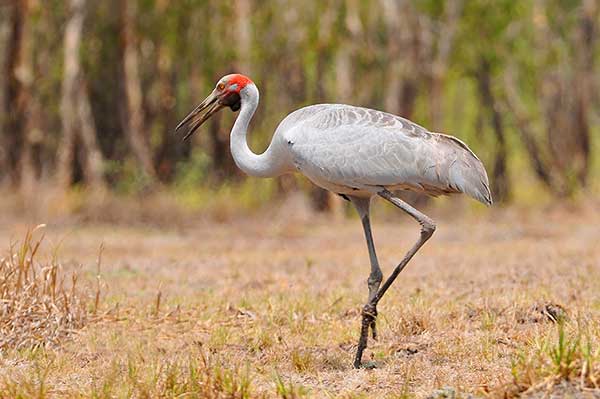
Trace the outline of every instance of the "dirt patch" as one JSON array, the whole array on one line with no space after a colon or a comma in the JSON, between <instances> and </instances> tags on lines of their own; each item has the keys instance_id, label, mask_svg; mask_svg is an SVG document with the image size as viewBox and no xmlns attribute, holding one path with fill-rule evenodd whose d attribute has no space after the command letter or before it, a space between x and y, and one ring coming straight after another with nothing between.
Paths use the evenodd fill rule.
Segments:
<instances>
[{"instance_id":1,"label":"dirt patch","mask_svg":"<svg viewBox=\"0 0 600 399\"><path fill-rule=\"evenodd\" d=\"M216 382L221 395L244 392L250 397L425 397L446 387L458 396L517 396L551 376L591 391L598 376L600 329L600 281L599 212L575 213L554 210L549 214L505 210L453 219L437 218L438 230L385 296L379 307L378 341L371 340L364 358L379 365L375 370L354 370L351 365L359 330L361 308L367 296L368 258L359 220L262 218L222 224L201 221L195 226L173 229L132 226L76 225L47 226L47 245L39 250L47 257L59 241L61 262L81 264L81 278L94 286L98 248L104 242L101 309L106 318L100 323L89 324L60 345L33 355L10 350L0 361L1 384L15 389L29 386L35 393L42 374L47 396L88 395L101 391L113 396L133 394L159 396L194 388L194 372ZM384 275L388 273L417 237L419 227L407 218L385 219L375 214L373 230ZM0 224L0 239L5 248L24 233L25 223ZM565 326L560 340L557 326Z\"/></svg>"}]
</instances>

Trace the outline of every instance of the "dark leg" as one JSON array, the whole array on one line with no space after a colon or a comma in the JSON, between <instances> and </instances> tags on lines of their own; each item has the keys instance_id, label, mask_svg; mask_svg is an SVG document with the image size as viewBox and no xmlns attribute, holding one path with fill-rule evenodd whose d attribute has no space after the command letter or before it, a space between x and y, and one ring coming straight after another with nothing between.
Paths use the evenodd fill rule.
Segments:
<instances>
[{"instance_id":1,"label":"dark leg","mask_svg":"<svg viewBox=\"0 0 600 399\"><path fill-rule=\"evenodd\" d=\"M362 354L367 343L369 328L372 330L373 338L376 339L376 322L377 312L376 305L372 304L376 296L383 277L378 261L373 240L369 217L370 199L360 198L352 198L351 200L360 215L368 248L371 267L371 271L368 280L369 295L365 306L362 313L361 336L359 344L359 352L357 352L355 359L354 366L358 368L360 365Z\"/></svg>"},{"instance_id":2,"label":"dark leg","mask_svg":"<svg viewBox=\"0 0 600 399\"><path fill-rule=\"evenodd\" d=\"M381 197L387 200L410 215L412 217L421 225L421 233L418 240L405 256L385 282L376 295L374 301L376 305L396 278L416 253L433 234L436 228L435 222L430 218L417 210L405 202L398 198L393 196L389 191L385 190L378 193Z\"/></svg>"},{"instance_id":3,"label":"dark leg","mask_svg":"<svg viewBox=\"0 0 600 399\"><path fill-rule=\"evenodd\" d=\"M383 190L377 194L387 200L413 217L421 226L421 233L419 239L407 253L378 291L373 298L371 298L365 309L375 309L379 301L400 273L416 253L431 236L434 232L436 227L432 219L417 210L405 202L395 197L388 190ZM361 366L361 362L362 354L367 345L368 331L368 324L365 329L364 317L361 331L361 335L354 364L355 369Z\"/></svg>"}]
</instances>

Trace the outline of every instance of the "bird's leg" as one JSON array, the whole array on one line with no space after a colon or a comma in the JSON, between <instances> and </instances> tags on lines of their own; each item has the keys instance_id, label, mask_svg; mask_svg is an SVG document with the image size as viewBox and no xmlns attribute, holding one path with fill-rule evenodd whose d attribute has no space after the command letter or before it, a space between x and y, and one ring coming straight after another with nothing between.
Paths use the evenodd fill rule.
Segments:
<instances>
[{"instance_id":1,"label":"bird's leg","mask_svg":"<svg viewBox=\"0 0 600 399\"><path fill-rule=\"evenodd\" d=\"M362 314L361 332L356 356L354 364L355 367L360 367L363 352L367 345L369 330L371 328L373 339L377 338L376 326L377 308L373 301L377 293L383 277L378 261L374 245L370 223L369 215L370 199L360 198L352 198L352 201L360 215L368 248L371 267L371 271L367 282L369 291L367 302L363 309Z\"/></svg>"},{"instance_id":2,"label":"bird's leg","mask_svg":"<svg viewBox=\"0 0 600 399\"><path fill-rule=\"evenodd\" d=\"M421 233L419 239L407 253L378 291L372 302L376 306L387 290L404 268L416 253L433 234L436 228L435 222L430 218L417 210L405 202L398 198L393 196L388 190L383 190L377 194L387 200L410 215L412 217L421 225Z\"/></svg>"},{"instance_id":3,"label":"bird's leg","mask_svg":"<svg viewBox=\"0 0 600 399\"><path fill-rule=\"evenodd\" d=\"M413 217L421 226L421 233L419 239L406 254L374 296L369 295L369 301L365 307L365 310L372 309L376 309L377 305L387 290L408 263L416 253L432 235L436 227L434 221L405 202L394 196L388 190L383 190L377 194L387 200ZM363 320L360 339L353 367L358 368L361 366L362 354L367 344L368 330L369 326L363 314Z\"/></svg>"},{"instance_id":4,"label":"bird's leg","mask_svg":"<svg viewBox=\"0 0 600 399\"><path fill-rule=\"evenodd\" d=\"M378 261L373 240L369 217L368 213L361 218L362 223L368 248L371 267L371 271L367 281L368 285L369 293L367 302L363 310L363 316L364 320L369 322L370 329L371 327L373 339L377 339L376 322L377 313L376 304L372 304L382 281L383 276Z\"/></svg>"}]
</instances>

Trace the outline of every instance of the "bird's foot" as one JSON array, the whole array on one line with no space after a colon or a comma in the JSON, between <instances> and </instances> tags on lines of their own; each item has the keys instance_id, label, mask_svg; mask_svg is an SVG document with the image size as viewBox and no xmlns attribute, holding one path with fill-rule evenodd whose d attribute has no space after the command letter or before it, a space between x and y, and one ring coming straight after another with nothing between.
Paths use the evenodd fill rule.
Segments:
<instances>
[{"instance_id":1,"label":"bird's foot","mask_svg":"<svg viewBox=\"0 0 600 399\"><path fill-rule=\"evenodd\" d=\"M367 342L369 333L369 328L372 332L373 339L377 339L376 324L377 313L376 304L370 302L363 308L362 315L362 320L361 333L354 362L354 367L358 369L361 368L375 368L369 363L362 365L362 355L367 346Z\"/></svg>"},{"instance_id":2,"label":"bird's foot","mask_svg":"<svg viewBox=\"0 0 600 399\"><path fill-rule=\"evenodd\" d=\"M378 368L378 364L374 361L368 361L368 362L361 364L360 368L369 370Z\"/></svg>"},{"instance_id":3,"label":"bird's foot","mask_svg":"<svg viewBox=\"0 0 600 399\"><path fill-rule=\"evenodd\" d=\"M371 361L367 361L363 363L354 363L354 365L353 365L355 369L372 370L380 367L380 365L374 361L372 359Z\"/></svg>"},{"instance_id":4,"label":"bird's foot","mask_svg":"<svg viewBox=\"0 0 600 399\"><path fill-rule=\"evenodd\" d=\"M372 338L377 341L377 336L376 321L378 313L377 314L377 309L376 304L368 303L363 309L362 313L363 317L368 324L370 329L372 333Z\"/></svg>"}]
</instances>

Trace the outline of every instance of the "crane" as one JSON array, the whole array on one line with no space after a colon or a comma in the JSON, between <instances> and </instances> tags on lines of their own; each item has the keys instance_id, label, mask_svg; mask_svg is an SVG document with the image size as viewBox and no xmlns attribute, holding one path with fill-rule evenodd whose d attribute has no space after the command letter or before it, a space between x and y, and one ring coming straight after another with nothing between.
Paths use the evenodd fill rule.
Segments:
<instances>
[{"instance_id":1,"label":"crane","mask_svg":"<svg viewBox=\"0 0 600 399\"><path fill-rule=\"evenodd\" d=\"M360 216L368 249L371 267L367 282L369 294L361 314L362 318L360 336L353 364L355 368L363 367L362 358L371 330L373 339L377 339L376 319L378 303L403 269L434 232L437 225L433 220L396 196L394 191L409 190L433 196L463 193L491 207L492 200L486 171L482 163L463 141L449 135L430 132L417 124L396 115L371 109L341 104L321 104L304 107L289 114L278 126L267 149L261 154L256 154L248 147L247 138L248 126L259 104L259 92L252 80L242 74L229 74L220 79L211 94L177 125L176 131L185 130L184 140L189 138L205 121L221 109L227 107L239 113L230 134L230 149L236 165L249 175L261 177L275 177L287 173L300 172L315 184L340 196L352 203ZM420 237L384 282L372 235L369 213L371 201L375 197L381 197L405 212L421 225Z\"/></svg>"}]
</instances>

